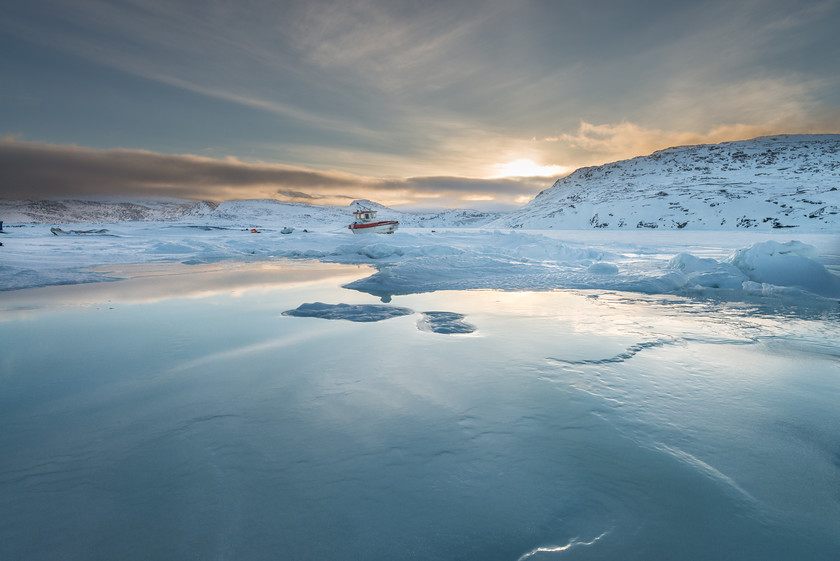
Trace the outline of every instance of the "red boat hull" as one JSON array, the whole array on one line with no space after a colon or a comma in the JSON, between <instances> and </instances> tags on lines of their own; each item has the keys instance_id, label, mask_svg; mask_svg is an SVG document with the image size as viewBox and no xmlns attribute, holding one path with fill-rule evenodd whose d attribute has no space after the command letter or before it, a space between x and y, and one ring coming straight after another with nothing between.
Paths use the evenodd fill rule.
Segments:
<instances>
[{"instance_id":1,"label":"red boat hull","mask_svg":"<svg viewBox=\"0 0 840 561\"><path fill-rule=\"evenodd\" d=\"M378 221L380 222L358 223L354 223L347 226L355 233L393 233L398 228L399 222L397 221Z\"/></svg>"}]
</instances>

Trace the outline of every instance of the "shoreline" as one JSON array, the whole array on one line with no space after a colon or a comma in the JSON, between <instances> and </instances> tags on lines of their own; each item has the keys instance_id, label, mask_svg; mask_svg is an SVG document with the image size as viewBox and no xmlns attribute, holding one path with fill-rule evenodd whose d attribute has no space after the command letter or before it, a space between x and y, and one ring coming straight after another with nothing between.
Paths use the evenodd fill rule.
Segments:
<instances>
[{"instance_id":1,"label":"shoreline","mask_svg":"<svg viewBox=\"0 0 840 561\"><path fill-rule=\"evenodd\" d=\"M695 283L701 290L740 287L743 280L774 283L753 277L745 261L739 273L729 263L733 255L764 243L777 248L766 250L797 253L804 264L823 277L840 277L840 234L830 233L743 231L642 231L633 233L598 230L488 230L455 228L443 230L407 229L388 236L356 236L342 232L298 232L288 235L179 228L157 223L119 223L106 235L53 236L39 228L11 237L0 255L0 300L11 300L16 292L41 288L99 284L140 277L176 276L206 271L225 271L305 264L310 267L364 266L369 277L365 291L395 294L450 289L544 290L554 288L592 288L668 294L694 293ZM804 277L781 283L784 287L809 286ZM833 296L833 289L817 293ZM699 284L691 280L701 274ZM719 282L711 277L724 276ZM828 285L838 284L827 278ZM749 286L752 292L761 287Z\"/></svg>"},{"instance_id":2,"label":"shoreline","mask_svg":"<svg viewBox=\"0 0 840 561\"><path fill-rule=\"evenodd\" d=\"M134 263L95 267L91 270L102 276L102 281L41 286L0 291L0 311L8 312L46 308L54 306L107 306L115 303L131 305L162 301L168 299L198 297L227 293L240 294L245 291L264 290L324 282L334 285L337 279L340 283L350 282L371 274L372 267L288 259L282 260L255 262L223 262L199 265L186 265L179 262L159 263Z\"/></svg>"}]
</instances>

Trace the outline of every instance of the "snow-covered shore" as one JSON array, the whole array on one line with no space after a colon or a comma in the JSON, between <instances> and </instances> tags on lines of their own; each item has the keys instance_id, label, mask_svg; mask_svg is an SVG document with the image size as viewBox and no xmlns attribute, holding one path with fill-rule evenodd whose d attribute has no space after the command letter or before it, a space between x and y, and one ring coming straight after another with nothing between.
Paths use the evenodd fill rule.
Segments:
<instances>
[{"instance_id":1,"label":"snow-covered shore","mask_svg":"<svg viewBox=\"0 0 840 561\"><path fill-rule=\"evenodd\" d=\"M114 275L90 270L116 264L174 262L190 264L281 259L303 259L375 265L377 273L348 287L382 297L450 289L547 290L563 288L633 291L652 294L709 295L737 299L759 296L840 299L840 135L789 135L710 145L671 148L646 156L577 171L555 183L518 211L505 214L460 209L435 212L402 212L362 199L343 208L268 200L244 200L220 202L170 200L156 201L0 201L0 219L7 223L0 256L0 291L114 279ZM379 211L381 219L400 220L400 230L394 236L355 236L345 227L358 207Z\"/></svg>"},{"instance_id":2,"label":"snow-covered shore","mask_svg":"<svg viewBox=\"0 0 840 561\"><path fill-rule=\"evenodd\" d=\"M834 234L802 233L796 237L774 232L742 231L735 232L643 231L631 237L616 231L503 231L459 228L439 230L403 228L395 234L358 236L342 228L302 229L282 235L280 227L263 228L254 233L251 228L163 222L125 222L113 224L75 224L64 231L93 231L98 233L54 235L46 225L7 226L0 261L0 290L123 279L118 264L182 262L189 265L223 262L247 262L286 259L373 265L378 272L347 286L386 299L395 295L447 290L481 289L539 291L567 288L613 290L655 294L716 296L728 299L763 297L802 297L813 300L840 299L840 277L837 273L840 238Z\"/></svg>"}]
</instances>

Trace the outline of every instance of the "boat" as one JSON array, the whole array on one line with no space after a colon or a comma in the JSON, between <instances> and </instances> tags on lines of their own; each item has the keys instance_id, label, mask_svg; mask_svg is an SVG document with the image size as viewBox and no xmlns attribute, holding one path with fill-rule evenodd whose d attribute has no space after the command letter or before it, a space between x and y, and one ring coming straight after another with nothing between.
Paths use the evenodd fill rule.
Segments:
<instances>
[{"instance_id":1,"label":"boat","mask_svg":"<svg viewBox=\"0 0 840 561\"><path fill-rule=\"evenodd\" d=\"M393 220L377 221L376 216L377 212L369 209L360 208L353 213L355 218L354 222L347 227L355 234L368 233L379 233L390 234L397 230L400 222Z\"/></svg>"}]
</instances>

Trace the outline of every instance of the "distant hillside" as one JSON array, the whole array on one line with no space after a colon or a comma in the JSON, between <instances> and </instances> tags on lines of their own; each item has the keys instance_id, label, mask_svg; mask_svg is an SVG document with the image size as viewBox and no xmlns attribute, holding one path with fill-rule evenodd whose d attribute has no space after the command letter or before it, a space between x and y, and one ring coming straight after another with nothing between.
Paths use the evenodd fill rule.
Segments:
<instances>
[{"instance_id":1,"label":"distant hillside","mask_svg":"<svg viewBox=\"0 0 840 561\"><path fill-rule=\"evenodd\" d=\"M840 229L840 135L784 135L711 145L686 146L666 149L649 155L595 167L582 168L555 183L522 208L499 219L491 227L542 229L574 229L597 228L622 229L649 228L728 229L743 228L800 228L810 230Z\"/></svg>"},{"instance_id":2,"label":"distant hillside","mask_svg":"<svg viewBox=\"0 0 840 561\"><path fill-rule=\"evenodd\" d=\"M127 221L165 221L197 224L254 226L275 225L302 228L341 228L352 222L352 211L361 205L379 211L379 218L399 220L403 227L439 228L470 227L545 229L631 229L642 228L730 230L795 228L811 231L840 231L840 135L785 135L711 145L684 146L659 151L647 156L578 170L555 183L522 208L509 214L461 209L416 213L398 211L370 201L355 201L347 206L325 206L285 202L269 199L213 202L176 200L123 202L78 200L42 201L20 201L0 200L0 219L8 224L19 223L67 224L72 223L111 223Z\"/></svg>"},{"instance_id":3,"label":"distant hillside","mask_svg":"<svg viewBox=\"0 0 840 561\"><path fill-rule=\"evenodd\" d=\"M346 207L315 205L277 201L272 199L227 201L219 204L205 201L109 201L66 200L20 201L0 199L0 219L8 224L19 223L65 224L74 223L115 223L128 221L167 222L187 222L195 224L259 226L264 225L276 225L300 228L343 227L353 221L353 210L363 207L378 211L381 219L396 219L405 227L435 228L454 227L480 227L501 217L503 213L458 209L419 213L401 212L367 200L355 201Z\"/></svg>"},{"instance_id":4,"label":"distant hillside","mask_svg":"<svg viewBox=\"0 0 840 561\"><path fill-rule=\"evenodd\" d=\"M218 205L210 202L177 200L132 202L116 201L68 200L0 200L0 219L7 223L69 223L92 222L113 223L125 221L160 221L179 220L185 217L202 216L212 212Z\"/></svg>"}]
</instances>

